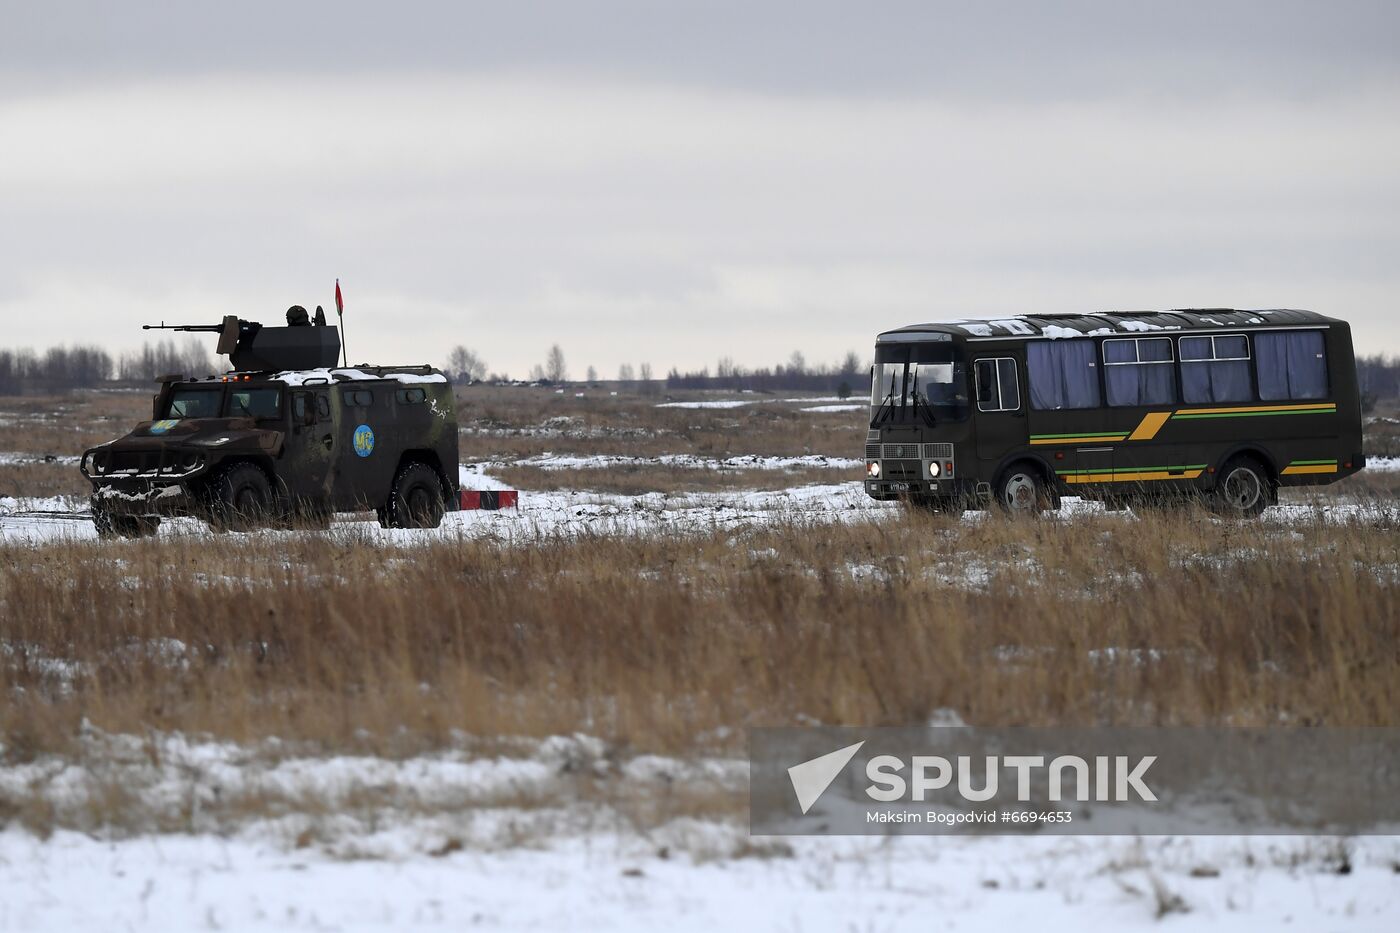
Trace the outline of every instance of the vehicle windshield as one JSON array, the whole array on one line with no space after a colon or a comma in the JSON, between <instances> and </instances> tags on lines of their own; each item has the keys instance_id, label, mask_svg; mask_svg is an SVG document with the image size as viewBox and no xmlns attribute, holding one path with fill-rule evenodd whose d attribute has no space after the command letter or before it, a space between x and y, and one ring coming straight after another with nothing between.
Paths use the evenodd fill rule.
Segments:
<instances>
[{"instance_id":1,"label":"vehicle windshield","mask_svg":"<svg viewBox=\"0 0 1400 933\"><path fill-rule=\"evenodd\" d=\"M909 345L886 345L877 347L872 383L871 404L871 426L889 422L904 422L930 419L935 422L964 420L970 411L966 369L959 350L947 342Z\"/></svg>"},{"instance_id":2,"label":"vehicle windshield","mask_svg":"<svg viewBox=\"0 0 1400 933\"><path fill-rule=\"evenodd\" d=\"M214 386L207 387L182 387L174 389L171 394L163 417L167 419L202 418L216 417L219 412L219 407L222 396L222 388Z\"/></svg>"},{"instance_id":3,"label":"vehicle windshield","mask_svg":"<svg viewBox=\"0 0 1400 933\"><path fill-rule=\"evenodd\" d=\"M277 418L280 414L280 389L273 387L231 387L225 406L225 417Z\"/></svg>"}]
</instances>

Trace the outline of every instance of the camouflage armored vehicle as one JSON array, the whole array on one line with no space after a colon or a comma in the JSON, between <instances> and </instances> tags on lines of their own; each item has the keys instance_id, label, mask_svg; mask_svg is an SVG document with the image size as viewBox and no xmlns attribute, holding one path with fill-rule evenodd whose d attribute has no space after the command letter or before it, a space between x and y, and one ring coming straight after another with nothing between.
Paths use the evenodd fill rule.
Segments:
<instances>
[{"instance_id":1,"label":"camouflage armored vehicle","mask_svg":"<svg viewBox=\"0 0 1400 933\"><path fill-rule=\"evenodd\" d=\"M85 451L80 468L93 485L92 518L101 536L137 537L153 534L165 516L192 516L224 531L305 523L325 528L334 512L375 511L383 527L434 528L459 502L457 428L451 384L441 372L429 366L336 366L340 338L318 309L315 325L308 322L305 310L293 307L287 327L267 327L228 316L222 324L167 328L219 332L219 352L228 354L235 370L219 377L163 376L153 401L152 420L137 425L128 435Z\"/></svg>"}]
</instances>

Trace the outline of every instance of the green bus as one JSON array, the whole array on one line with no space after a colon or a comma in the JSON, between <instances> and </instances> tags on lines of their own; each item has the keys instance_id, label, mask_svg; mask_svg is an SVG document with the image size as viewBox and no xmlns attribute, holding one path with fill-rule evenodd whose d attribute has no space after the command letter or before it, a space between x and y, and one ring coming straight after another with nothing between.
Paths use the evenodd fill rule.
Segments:
<instances>
[{"instance_id":1,"label":"green bus","mask_svg":"<svg viewBox=\"0 0 1400 933\"><path fill-rule=\"evenodd\" d=\"M1113 507L1203 497L1222 514L1252 518L1276 501L1278 487L1328 484L1363 468L1360 403L1350 329L1344 321L1301 310L1190 310L1033 315L913 325L881 333L876 340L866 457L866 493L878 500L902 499L941 512L998 505L1016 513L1058 508L1064 494L1099 500Z\"/></svg>"}]
</instances>

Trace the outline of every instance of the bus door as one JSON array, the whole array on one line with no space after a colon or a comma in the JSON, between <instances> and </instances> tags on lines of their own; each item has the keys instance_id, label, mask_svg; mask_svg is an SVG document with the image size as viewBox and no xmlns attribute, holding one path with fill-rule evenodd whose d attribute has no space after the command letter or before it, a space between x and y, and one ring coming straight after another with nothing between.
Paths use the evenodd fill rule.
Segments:
<instances>
[{"instance_id":1,"label":"bus door","mask_svg":"<svg viewBox=\"0 0 1400 933\"><path fill-rule=\"evenodd\" d=\"M1018 351L1000 350L993 355L975 357L972 364L976 410L976 438L978 458L985 463L997 464L1013 449L1024 448L1028 440L1028 432L1024 391L1024 357Z\"/></svg>"}]
</instances>

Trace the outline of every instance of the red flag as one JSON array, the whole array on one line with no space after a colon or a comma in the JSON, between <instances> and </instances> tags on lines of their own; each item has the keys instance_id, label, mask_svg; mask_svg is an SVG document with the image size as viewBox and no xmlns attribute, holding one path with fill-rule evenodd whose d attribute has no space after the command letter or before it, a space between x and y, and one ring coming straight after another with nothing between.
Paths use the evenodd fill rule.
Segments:
<instances>
[{"instance_id":1,"label":"red flag","mask_svg":"<svg viewBox=\"0 0 1400 933\"><path fill-rule=\"evenodd\" d=\"M343 315L343 301L339 282L337 277L335 287L335 302L338 315Z\"/></svg>"}]
</instances>

